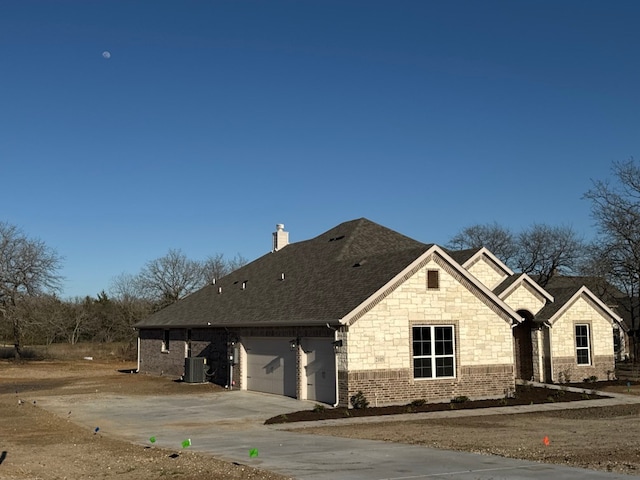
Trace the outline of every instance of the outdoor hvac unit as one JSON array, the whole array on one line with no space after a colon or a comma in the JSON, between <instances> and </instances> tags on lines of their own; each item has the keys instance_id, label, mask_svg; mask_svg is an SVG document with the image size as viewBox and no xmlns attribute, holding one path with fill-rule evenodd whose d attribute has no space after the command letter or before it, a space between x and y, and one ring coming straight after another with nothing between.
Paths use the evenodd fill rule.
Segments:
<instances>
[{"instance_id":1,"label":"outdoor hvac unit","mask_svg":"<svg viewBox=\"0 0 640 480\"><path fill-rule=\"evenodd\" d=\"M205 357L186 357L185 360L185 370L184 381L188 383L204 383L206 379L205 374Z\"/></svg>"}]
</instances>

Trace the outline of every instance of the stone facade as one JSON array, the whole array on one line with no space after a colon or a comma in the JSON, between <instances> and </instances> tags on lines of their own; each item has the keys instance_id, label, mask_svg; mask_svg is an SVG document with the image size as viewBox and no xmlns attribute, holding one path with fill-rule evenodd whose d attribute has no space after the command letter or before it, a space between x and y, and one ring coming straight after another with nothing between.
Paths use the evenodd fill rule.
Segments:
<instances>
[{"instance_id":1,"label":"stone facade","mask_svg":"<svg viewBox=\"0 0 640 480\"><path fill-rule=\"evenodd\" d=\"M552 325L550 330L552 359L553 381L562 383L571 381L578 382L590 377L595 376L602 380L610 378L615 367L612 325L602 313L600 308L585 296L580 296L562 314ZM579 324L589 325L590 359L590 365L578 365L576 358L575 326Z\"/></svg>"},{"instance_id":2,"label":"stone facade","mask_svg":"<svg viewBox=\"0 0 640 480\"><path fill-rule=\"evenodd\" d=\"M525 283L521 283L506 296L502 300L515 310L525 310L534 315L540 311L546 305L546 299L531 286Z\"/></svg>"},{"instance_id":3,"label":"stone facade","mask_svg":"<svg viewBox=\"0 0 640 480\"><path fill-rule=\"evenodd\" d=\"M380 404L412 401L412 399L447 400L460 395L477 398L501 397L514 386L512 333L509 322L471 290L468 284L436 254L350 326L348 333L348 372L342 370L340 378L346 386L348 397L361 390L369 400ZM455 339L455 378L429 379L413 379L412 326L441 326L453 326ZM426 289L427 270L438 270L440 281L439 289Z\"/></svg>"},{"instance_id":4,"label":"stone facade","mask_svg":"<svg viewBox=\"0 0 640 480\"><path fill-rule=\"evenodd\" d=\"M506 272L485 255L482 255L472 263L472 264L467 266L467 270L470 273L485 285L492 290L505 280L508 276Z\"/></svg>"}]
</instances>

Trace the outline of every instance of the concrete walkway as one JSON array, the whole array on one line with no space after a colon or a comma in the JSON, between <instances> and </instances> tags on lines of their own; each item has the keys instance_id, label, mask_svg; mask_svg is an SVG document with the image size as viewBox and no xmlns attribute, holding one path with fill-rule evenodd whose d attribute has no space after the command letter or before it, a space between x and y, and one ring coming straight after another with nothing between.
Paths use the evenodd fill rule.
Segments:
<instances>
[{"instance_id":1,"label":"concrete walkway","mask_svg":"<svg viewBox=\"0 0 640 480\"><path fill-rule=\"evenodd\" d=\"M315 403L253 392L234 391L210 394L155 396L84 395L38 399L38 404L92 430L98 426L101 433L125 439L137 444L150 446L149 437L155 436L157 441L155 445L180 452L182 441L189 438L192 443L191 449L223 459L273 471L299 479L392 480L439 479L485 480L492 479L538 479L542 477L557 479L598 479L629 478L629 476L515 460L500 457L431 449L420 446L312 435L282 430L306 426L302 424L263 426L264 420L279 414L311 408ZM620 395L608 399L499 408L500 413L516 413L632 403L640 403L640 397ZM496 409L480 409L411 414L410 419L497 414ZM398 420L397 416L338 420L341 424ZM259 457L249 458L250 449L258 449ZM337 421L322 421L312 425L326 425Z\"/></svg>"}]
</instances>

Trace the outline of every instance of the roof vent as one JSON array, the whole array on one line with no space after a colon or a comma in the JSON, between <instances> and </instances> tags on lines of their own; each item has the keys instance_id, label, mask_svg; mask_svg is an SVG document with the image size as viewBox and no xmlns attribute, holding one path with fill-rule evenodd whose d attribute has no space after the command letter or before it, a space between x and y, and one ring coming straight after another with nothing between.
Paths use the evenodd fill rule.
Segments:
<instances>
[{"instance_id":1,"label":"roof vent","mask_svg":"<svg viewBox=\"0 0 640 480\"><path fill-rule=\"evenodd\" d=\"M242 290L245 290L246 288L247 282L246 280L242 282Z\"/></svg>"},{"instance_id":2,"label":"roof vent","mask_svg":"<svg viewBox=\"0 0 640 480\"><path fill-rule=\"evenodd\" d=\"M281 273L280 280L283 281L285 280L285 273Z\"/></svg>"},{"instance_id":3,"label":"roof vent","mask_svg":"<svg viewBox=\"0 0 640 480\"><path fill-rule=\"evenodd\" d=\"M283 248L289 244L289 233L284 230L284 224L276 224L276 232L272 233L273 239L273 243L272 252L275 252Z\"/></svg>"},{"instance_id":4,"label":"roof vent","mask_svg":"<svg viewBox=\"0 0 640 480\"><path fill-rule=\"evenodd\" d=\"M344 236L346 235L340 235L342 236L333 237L329 239L329 242L332 242L340 240L346 237Z\"/></svg>"},{"instance_id":5,"label":"roof vent","mask_svg":"<svg viewBox=\"0 0 640 480\"><path fill-rule=\"evenodd\" d=\"M222 292L222 287L220 287L222 286L218 287L218 294L221 294Z\"/></svg>"}]
</instances>

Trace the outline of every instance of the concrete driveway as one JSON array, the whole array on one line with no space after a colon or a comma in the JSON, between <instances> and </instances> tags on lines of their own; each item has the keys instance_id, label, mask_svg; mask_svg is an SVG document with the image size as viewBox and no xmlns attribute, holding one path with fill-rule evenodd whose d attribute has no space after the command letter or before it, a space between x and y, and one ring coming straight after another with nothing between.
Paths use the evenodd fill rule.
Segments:
<instances>
[{"instance_id":1,"label":"concrete driveway","mask_svg":"<svg viewBox=\"0 0 640 480\"><path fill-rule=\"evenodd\" d=\"M500 457L439 450L416 446L311 435L263 425L265 419L283 413L312 408L313 403L278 396L242 391L233 391L210 394L155 396L81 395L37 400L40 406L65 417L69 416L76 423L92 429L99 427L101 433L125 439L137 444L148 446L150 437L157 437L155 445L180 452L182 440L191 439L191 449L230 461L278 472L298 479L393 480L438 479L486 480L491 479L599 479L630 478L629 476L507 459ZM258 449L258 457L249 458L250 449Z\"/></svg>"}]
</instances>

